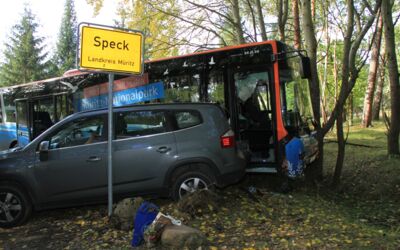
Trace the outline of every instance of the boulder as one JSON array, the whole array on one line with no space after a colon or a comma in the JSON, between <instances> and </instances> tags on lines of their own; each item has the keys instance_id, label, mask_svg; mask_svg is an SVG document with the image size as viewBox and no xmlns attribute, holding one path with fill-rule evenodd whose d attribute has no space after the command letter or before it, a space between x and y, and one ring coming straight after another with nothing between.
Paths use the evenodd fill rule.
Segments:
<instances>
[{"instance_id":1,"label":"boulder","mask_svg":"<svg viewBox=\"0 0 400 250\"><path fill-rule=\"evenodd\" d=\"M198 190L198 191L186 195L178 202L177 207L179 211L189 214L191 217L195 217L200 216L204 214L208 214L217 212L219 208L219 204L220 198L217 194L210 190Z\"/></svg>"},{"instance_id":2,"label":"boulder","mask_svg":"<svg viewBox=\"0 0 400 250\"><path fill-rule=\"evenodd\" d=\"M111 223L114 228L124 230L129 230L133 229L135 215L137 210L141 204L144 200L140 197L136 197L138 198L127 198L122 200L116 204L113 215L111 218Z\"/></svg>"},{"instance_id":3,"label":"boulder","mask_svg":"<svg viewBox=\"0 0 400 250\"><path fill-rule=\"evenodd\" d=\"M164 229L161 236L161 243L163 247L174 249L196 249L202 247L208 246L208 242L206 238L202 232L196 229L183 225L179 226L175 225L167 225Z\"/></svg>"}]
</instances>

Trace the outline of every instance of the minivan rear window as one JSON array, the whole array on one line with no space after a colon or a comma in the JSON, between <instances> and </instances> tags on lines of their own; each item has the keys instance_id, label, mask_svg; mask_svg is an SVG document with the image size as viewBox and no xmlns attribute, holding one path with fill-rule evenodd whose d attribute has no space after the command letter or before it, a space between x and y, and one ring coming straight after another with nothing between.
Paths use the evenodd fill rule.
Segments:
<instances>
[{"instance_id":1,"label":"minivan rear window","mask_svg":"<svg viewBox=\"0 0 400 250\"><path fill-rule=\"evenodd\" d=\"M192 127L198 125L202 123L202 118L199 112L194 110L192 111L176 111L175 113L175 117L177 124L178 129L182 129Z\"/></svg>"}]
</instances>

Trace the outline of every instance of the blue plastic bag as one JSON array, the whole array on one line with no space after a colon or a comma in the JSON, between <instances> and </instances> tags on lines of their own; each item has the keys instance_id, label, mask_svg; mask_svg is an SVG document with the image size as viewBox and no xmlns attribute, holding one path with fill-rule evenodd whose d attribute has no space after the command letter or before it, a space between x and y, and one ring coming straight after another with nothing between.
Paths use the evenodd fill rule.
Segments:
<instances>
[{"instance_id":1,"label":"blue plastic bag","mask_svg":"<svg viewBox=\"0 0 400 250\"><path fill-rule=\"evenodd\" d=\"M136 213L135 218L133 236L131 244L134 247L139 246L143 240L144 234L145 229L153 222L157 215L159 211L159 209L155 204L148 202L144 201L139 207Z\"/></svg>"},{"instance_id":2,"label":"blue plastic bag","mask_svg":"<svg viewBox=\"0 0 400 250\"><path fill-rule=\"evenodd\" d=\"M288 173L287 173L289 178L295 178L301 176L303 172L303 163L302 156L304 153L304 145L300 139L296 137L293 137L290 141L285 147L286 158L288 162Z\"/></svg>"}]
</instances>

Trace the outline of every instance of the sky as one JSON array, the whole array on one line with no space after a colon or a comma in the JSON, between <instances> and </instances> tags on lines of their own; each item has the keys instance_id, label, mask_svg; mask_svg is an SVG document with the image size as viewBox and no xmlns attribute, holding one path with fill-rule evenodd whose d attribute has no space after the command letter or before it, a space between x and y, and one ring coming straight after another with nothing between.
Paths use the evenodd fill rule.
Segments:
<instances>
[{"instance_id":1,"label":"sky","mask_svg":"<svg viewBox=\"0 0 400 250\"><path fill-rule=\"evenodd\" d=\"M4 44L10 34L12 27L16 24L20 22L25 2L29 5L39 25L37 35L45 38L46 48L49 51L53 50L57 41L58 33L62 17L63 16L65 0L13 0L11 1L1 1L0 6L0 59L3 59ZM114 22L113 20L118 18L115 14L118 1L116 0L104 0L103 7L98 16L94 17L93 14L93 7L87 4L85 0L75 0L75 7L78 23L83 22L88 22L113 26Z\"/></svg>"}]
</instances>

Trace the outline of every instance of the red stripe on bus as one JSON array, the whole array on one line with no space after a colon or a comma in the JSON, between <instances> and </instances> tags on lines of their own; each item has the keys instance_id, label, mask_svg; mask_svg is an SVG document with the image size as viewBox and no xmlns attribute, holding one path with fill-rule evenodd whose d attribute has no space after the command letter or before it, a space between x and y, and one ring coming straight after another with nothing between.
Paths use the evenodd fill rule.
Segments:
<instances>
[{"instance_id":1,"label":"red stripe on bus","mask_svg":"<svg viewBox=\"0 0 400 250\"><path fill-rule=\"evenodd\" d=\"M132 76L126 77L118 80L114 80L113 91L119 91L138 87L149 83L148 73L144 73L143 75L139 76ZM94 86L88 87L83 90L83 94L84 98L89 98L95 96L97 96L108 93L108 84L109 83L105 82L104 83L98 84Z\"/></svg>"},{"instance_id":2,"label":"red stripe on bus","mask_svg":"<svg viewBox=\"0 0 400 250\"><path fill-rule=\"evenodd\" d=\"M278 141L282 140L288 133L283 124L282 113L280 95L280 87L279 68L278 61L275 61L274 64L275 92L275 108L276 112L277 128L277 135ZM277 42L272 42L274 43L271 43L274 55L278 53Z\"/></svg>"}]
</instances>

